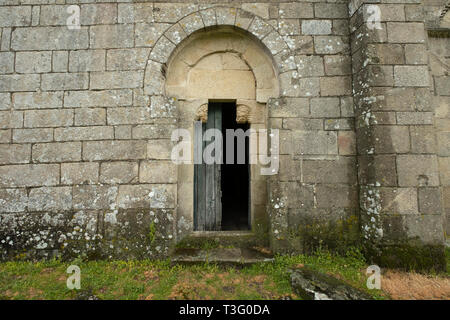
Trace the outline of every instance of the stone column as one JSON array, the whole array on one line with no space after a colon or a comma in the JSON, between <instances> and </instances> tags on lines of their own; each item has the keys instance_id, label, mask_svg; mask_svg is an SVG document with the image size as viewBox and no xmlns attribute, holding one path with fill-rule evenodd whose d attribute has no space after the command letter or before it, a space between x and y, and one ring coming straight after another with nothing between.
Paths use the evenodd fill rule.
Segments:
<instances>
[{"instance_id":1,"label":"stone column","mask_svg":"<svg viewBox=\"0 0 450 320\"><path fill-rule=\"evenodd\" d=\"M353 84L355 108L358 162L358 175L360 191L361 232L367 255L373 263L395 267L445 269L443 221L440 184L437 163L433 117L433 109L427 51L427 37L423 22L416 18L422 7L418 0L395 1L392 5L389 0L374 1L352 0L349 4Z\"/></svg>"}]
</instances>

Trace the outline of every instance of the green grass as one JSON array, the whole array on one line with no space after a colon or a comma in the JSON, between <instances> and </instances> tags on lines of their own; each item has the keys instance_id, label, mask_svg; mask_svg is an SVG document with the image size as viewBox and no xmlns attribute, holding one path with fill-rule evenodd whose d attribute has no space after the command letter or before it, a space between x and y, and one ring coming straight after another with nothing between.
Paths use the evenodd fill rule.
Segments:
<instances>
[{"instance_id":1,"label":"green grass","mask_svg":"<svg viewBox=\"0 0 450 320\"><path fill-rule=\"evenodd\" d=\"M325 251L319 251L312 255L276 256L273 263L262 263L243 268L223 268L213 264L186 266L177 265L171 266L170 261L152 261L148 260L136 261L83 261L79 259L69 263L55 260L36 262L10 262L0 263L0 299L75 299L92 295L102 299L278 299L287 297L298 299L291 289L288 269L300 265L307 265L313 269L333 275L367 292L377 299L386 298L381 291L366 289L366 276L364 272L367 266L359 250L349 250L345 256L338 256ZM70 264L78 265L81 270L81 290L69 290L66 286L67 275L66 270Z\"/></svg>"}]
</instances>

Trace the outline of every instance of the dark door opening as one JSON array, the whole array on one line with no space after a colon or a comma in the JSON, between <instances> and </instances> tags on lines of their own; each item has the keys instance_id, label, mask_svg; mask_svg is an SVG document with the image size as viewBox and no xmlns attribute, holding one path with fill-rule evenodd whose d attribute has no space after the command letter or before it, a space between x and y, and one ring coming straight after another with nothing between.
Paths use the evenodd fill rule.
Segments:
<instances>
[{"instance_id":1,"label":"dark door opening","mask_svg":"<svg viewBox=\"0 0 450 320\"><path fill-rule=\"evenodd\" d=\"M249 127L248 123L240 124L236 122L236 103L222 103L222 124L224 141L223 146L223 154L224 162L221 167L222 214L222 230L249 230L249 224L249 138L245 137L245 164L238 164L238 153L243 151L238 149L237 139L233 136L227 137L226 129L231 129L233 130L242 129L245 133ZM227 144L233 143L234 147L234 158L232 164L227 163ZM234 143L230 141L227 139L234 139Z\"/></svg>"},{"instance_id":2,"label":"dark door opening","mask_svg":"<svg viewBox=\"0 0 450 320\"><path fill-rule=\"evenodd\" d=\"M227 137L226 130L231 129L234 133L240 128L244 134L250 126L246 123L241 125L236 122L236 102L223 103L215 102L210 102L208 106L208 121L203 124L201 130L195 131L196 141L202 141L202 137L206 130L214 128L222 131L223 142L222 146L223 164L196 164L194 170L194 229L208 231L217 230L250 230L250 214L249 205L250 201L249 182L250 175L249 158L249 137L241 138L244 143L243 148L238 143L238 139L234 134ZM210 142L194 143L194 153L201 153ZM227 162L227 144L233 145L234 151L234 158L229 156ZM238 159L242 159L242 153L244 153L244 163L238 163Z\"/></svg>"}]
</instances>

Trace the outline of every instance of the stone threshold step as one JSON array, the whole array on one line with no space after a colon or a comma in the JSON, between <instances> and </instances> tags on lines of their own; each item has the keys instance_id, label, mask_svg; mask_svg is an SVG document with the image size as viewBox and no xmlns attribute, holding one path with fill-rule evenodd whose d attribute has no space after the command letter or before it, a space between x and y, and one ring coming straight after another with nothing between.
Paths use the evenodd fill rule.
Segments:
<instances>
[{"instance_id":1,"label":"stone threshold step","mask_svg":"<svg viewBox=\"0 0 450 320\"><path fill-rule=\"evenodd\" d=\"M266 247L269 245L268 238L266 237L257 236L254 232L248 231L195 231L184 238L177 244L177 248L192 248L203 249L215 247L233 247L241 248L262 247Z\"/></svg>"},{"instance_id":2,"label":"stone threshold step","mask_svg":"<svg viewBox=\"0 0 450 320\"><path fill-rule=\"evenodd\" d=\"M273 257L270 253L252 248L222 248L206 249L184 248L178 248L172 255L171 260L172 264L199 264L208 263L217 264L223 266L245 266L257 263L266 262L273 262Z\"/></svg>"}]
</instances>

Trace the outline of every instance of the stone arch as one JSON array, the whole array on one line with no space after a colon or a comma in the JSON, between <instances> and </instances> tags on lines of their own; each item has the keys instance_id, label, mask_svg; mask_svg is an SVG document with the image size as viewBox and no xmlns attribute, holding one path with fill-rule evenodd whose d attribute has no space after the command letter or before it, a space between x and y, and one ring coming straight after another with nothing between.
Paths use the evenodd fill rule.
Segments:
<instances>
[{"instance_id":1,"label":"stone arch","mask_svg":"<svg viewBox=\"0 0 450 320\"><path fill-rule=\"evenodd\" d=\"M166 73L168 65L171 59L178 50L185 45L186 39L203 31L207 32L218 27L231 27L233 31L253 37L255 44L257 41L268 56L273 61L274 71L277 76L281 73L297 69L293 52L291 50L293 46L288 39L283 38L274 27L262 18L249 12L239 8L229 7L212 7L194 12L184 17L164 32L157 41L150 52L145 70L143 87L145 95L166 95L165 89ZM263 91L260 91L259 99L267 101L268 93L264 96ZM257 75L257 83L264 83ZM277 83L276 94L281 89ZM250 59L249 63L256 62Z\"/></svg>"},{"instance_id":2,"label":"stone arch","mask_svg":"<svg viewBox=\"0 0 450 320\"><path fill-rule=\"evenodd\" d=\"M206 121L207 116L208 100L228 101L233 99L236 103L237 118L238 123L249 123L250 129L263 129L268 127L268 112L266 104L270 98L278 98L282 91L279 80L280 74L297 69L292 52L284 38L268 23L261 18L243 10L229 7L214 7L192 13L178 21L159 38L149 55L144 77L144 93L151 96L151 102L158 99L175 101L178 127L188 130L194 136L193 124L195 120ZM177 168L177 203L176 240L193 231L193 187L194 165L182 165ZM267 178L260 175L260 166L252 164L250 168L251 218L252 228L258 224L264 228L268 227L267 196ZM209 88L202 93L202 90L192 91L196 84L194 74L203 68L210 68L225 72L242 72L236 85L231 87L230 91L223 95L218 94L220 90ZM210 72L198 72L207 79L200 79L202 83L208 84ZM238 94L241 86L246 86L244 94ZM253 157L257 154L250 148L250 153ZM218 75L216 79L227 79Z\"/></svg>"}]
</instances>

